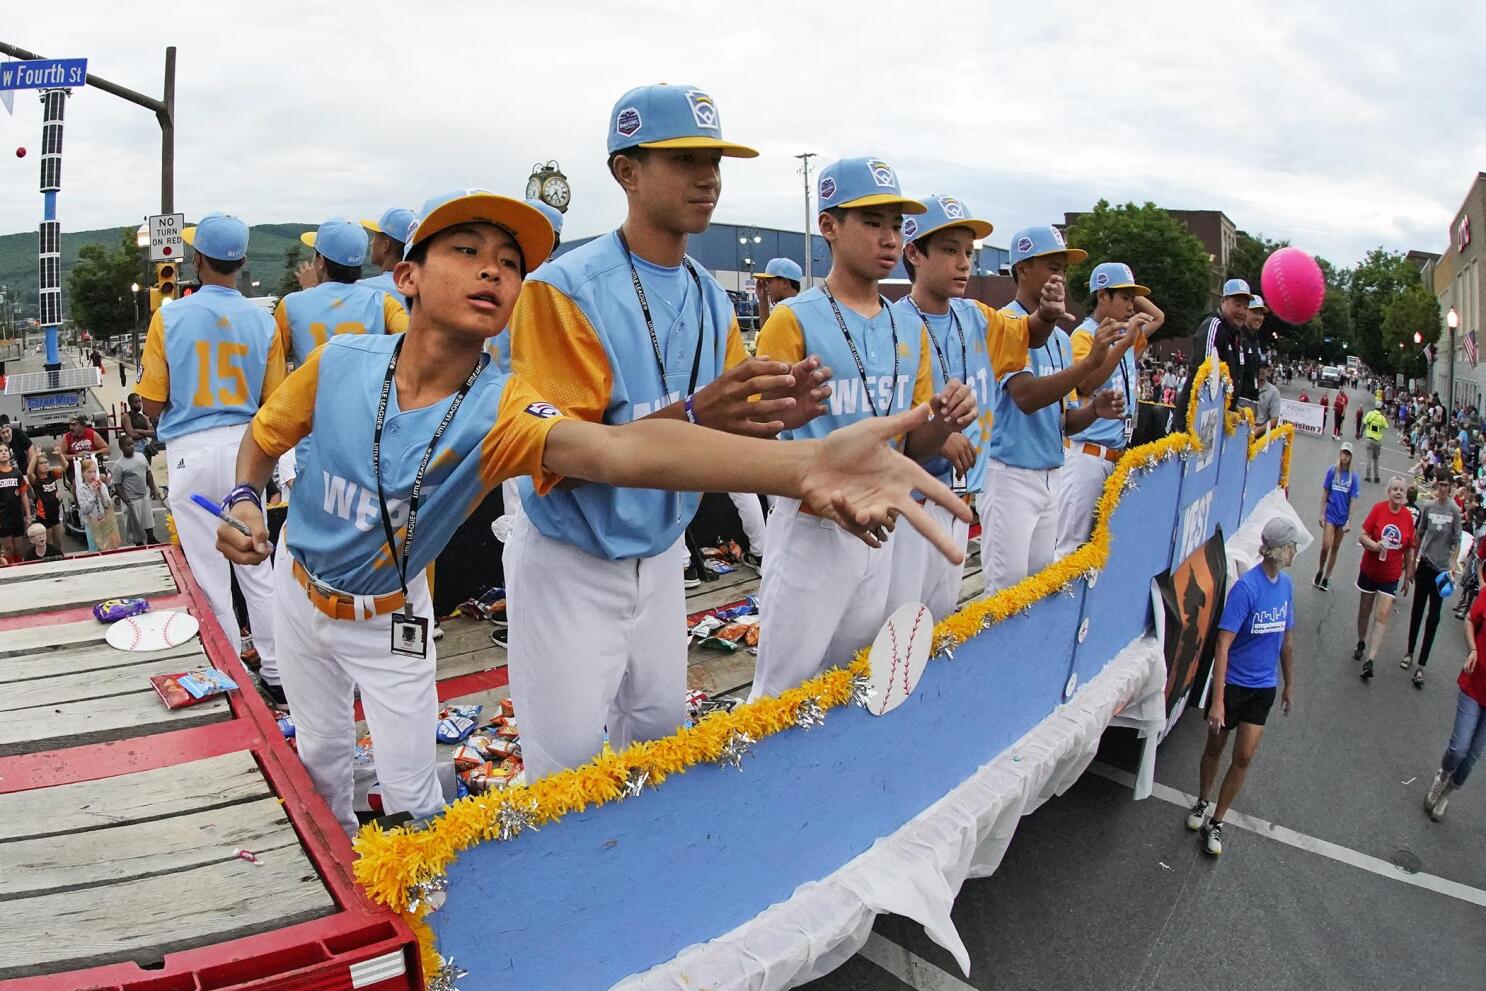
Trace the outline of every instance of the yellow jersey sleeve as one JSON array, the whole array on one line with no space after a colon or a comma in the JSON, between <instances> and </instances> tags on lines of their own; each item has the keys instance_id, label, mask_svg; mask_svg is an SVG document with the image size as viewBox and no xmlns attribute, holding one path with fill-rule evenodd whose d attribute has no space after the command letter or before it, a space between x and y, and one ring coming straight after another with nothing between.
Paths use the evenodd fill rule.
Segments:
<instances>
[{"instance_id":1,"label":"yellow jersey sleeve","mask_svg":"<svg viewBox=\"0 0 1486 991\"><path fill-rule=\"evenodd\" d=\"M1030 330L1028 317L1003 313L977 301L977 305L986 319L987 332L986 347L993 374L997 381L1005 374L1026 368L1029 360Z\"/></svg>"},{"instance_id":2,"label":"yellow jersey sleeve","mask_svg":"<svg viewBox=\"0 0 1486 991\"><path fill-rule=\"evenodd\" d=\"M280 299L275 306L273 313L276 330L276 335L279 339L281 352L286 356L292 353L292 333L284 300ZM296 363L302 363L307 356L301 356L295 355Z\"/></svg>"},{"instance_id":3,"label":"yellow jersey sleeve","mask_svg":"<svg viewBox=\"0 0 1486 991\"><path fill-rule=\"evenodd\" d=\"M276 332L271 339L259 401L261 406L284 382L287 372L287 363L282 339Z\"/></svg>"},{"instance_id":4,"label":"yellow jersey sleeve","mask_svg":"<svg viewBox=\"0 0 1486 991\"><path fill-rule=\"evenodd\" d=\"M730 370L747 360L747 356L736 315L731 322L728 333L723 367L724 371Z\"/></svg>"},{"instance_id":5,"label":"yellow jersey sleeve","mask_svg":"<svg viewBox=\"0 0 1486 991\"><path fill-rule=\"evenodd\" d=\"M153 315L148 327L145 346L142 356L142 374L135 391L144 399L154 402L167 402L169 398L170 382L168 364L165 351L163 310L157 310Z\"/></svg>"},{"instance_id":6,"label":"yellow jersey sleeve","mask_svg":"<svg viewBox=\"0 0 1486 991\"><path fill-rule=\"evenodd\" d=\"M602 422L612 391L612 370L598 334L577 304L555 287L537 280L523 284L509 328L512 369L536 394L538 400L545 398L569 417L595 423Z\"/></svg>"},{"instance_id":7,"label":"yellow jersey sleeve","mask_svg":"<svg viewBox=\"0 0 1486 991\"><path fill-rule=\"evenodd\" d=\"M508 379L502 395L495 423L482 442L480 454L480 474L485 487L490 490L506 479L525 475L531 477L536 493L545 495L562 477L543 468L543 459L548 433L563 417L516 373Z\"/></svg>"},{"instance_id":8,"label":"yellow jersey sleeve","mask_svg":"<svg viewBox=\"0 0 1486 991\"><path fill-rule=\"evenodd\" d=\"M756 354L793 365L803 360L806 356L803 338L803 331L792 308L787 306L777 306L772 309L756 339Z\"/></svg>"},{"instance_id":9,"label":"yellow jersey sleeve","mask_svg":"<svg viewBox=\"0 0 1486 991\"><path fill-rule=\"evenodd\" d=\"M926 325L921 325L921 338L919 348L920 359L915 378L911 404L915 407L930 400L934 394L932 367L930 360L931 343Z\"/></svg>"},{"instance_id":10,"label":"yellow jersey sleeve","mask_svg":"<svg viewBox=\"0 0 1486 991\"><path fill-rule=\"evenodd\" d=\"M1081 361L1092 351L1092 334L1086 330L1080 329L1074 331L1070 337L1071 350L1074 361Z\"/></svg>"},{"instance_id":11,"label":"yellow jersey sleeve","mask_svg":"<svg viewBox=\"0 0 1486 991\"><path fill-rule=\"evenodd\" d=\"M403 333L408 329L409 315L406 309L389 295L384 294L383 305L384 326L387 334L394 334Z\"/></svg>"},{"instance_id":12,"label":"yellow jersey sleeve","mask_svg":"<svg viewBox=\"0 0 1486 991\"><path fill-rule=\"evenodd\" d=\"M271 457L277 458L294 446L311 432L318 384L318 370L323 348L318 348L283 380L253 418L251 425L253 439L262 450Z\"/></svg>"}]
</instances>

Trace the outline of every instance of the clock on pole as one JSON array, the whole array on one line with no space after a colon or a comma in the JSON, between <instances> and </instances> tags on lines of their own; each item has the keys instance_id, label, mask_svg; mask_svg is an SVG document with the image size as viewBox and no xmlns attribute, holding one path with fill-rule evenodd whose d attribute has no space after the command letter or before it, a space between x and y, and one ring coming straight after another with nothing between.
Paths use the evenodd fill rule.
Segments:
<instances>
[{"instance_id":1,"label":"clock on pole","mask_svg":"<svg viewBox=\"0 0 1486 991\"><path fill-rule=\"evenodd\" d=\"M564 214L570 202L571 192L567 177L561 171L556 160L534 165L526 187L526 198L530 200L540 200Z\"/></svg>"}]
</instances>

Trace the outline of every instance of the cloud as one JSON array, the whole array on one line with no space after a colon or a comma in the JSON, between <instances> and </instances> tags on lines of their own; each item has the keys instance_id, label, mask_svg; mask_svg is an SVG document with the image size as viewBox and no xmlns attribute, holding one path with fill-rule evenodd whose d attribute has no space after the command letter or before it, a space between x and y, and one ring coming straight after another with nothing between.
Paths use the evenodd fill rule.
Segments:
<instances>
[{"instance_id":1,"label":"cloud","mask_svg":"<svg viewBox=\"0 0 1486 991\"><path fill-rule=\"evenodd\" d=\"M569 237L605 230L623 218L623 201L604 168L603 137L609 106L629 86L661 80L703 86L717 99L728 135L761 148L757 161L727 161L719 220L797 228L804 222L798 152L878 155L895 164L910 193L954 192L997 223L996 244L1024 224L1056 220L1101 198L1223 210L1243 229L1291 240L1346 265L1372 247L1437 249L1486 151L1486 80L1474 71L1474 41L1486 30L1486 11L1459 5L1444 19L1373 0L1338 7L1259 0L1224 7L1133 0L1112 20L1078 3L857 3L849 9L812 0L765 12L706 2L455 3L423 6L374 0L350 9L268 0L247 8L170 17L167 31L102 0L84 0L63 23L42 4L7 12L6 40L55 57L87 56L95 73L140 90L158 91L165 42L179 46L176 204L190 216L227 208L256 223L373 214L392 204L414 205L440 189L473 184L520 191L533 163L556 158L573 181ZM83 90L69 102L61 213L66 230L134 223L158 206L159 131L149 113L96 90ZM15 118L0 117L0 134L33 152L25 160L0 155L0 232L31 229L41 214L36 182L40 111L33 95L18 94Z\"/></svg>"}]
</instances>

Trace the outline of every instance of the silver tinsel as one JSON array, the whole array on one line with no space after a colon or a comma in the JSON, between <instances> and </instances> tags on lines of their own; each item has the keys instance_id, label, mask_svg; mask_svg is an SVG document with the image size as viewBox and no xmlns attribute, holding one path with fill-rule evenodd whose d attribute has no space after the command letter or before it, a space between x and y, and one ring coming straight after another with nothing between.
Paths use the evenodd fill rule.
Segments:
<instances>
[{"instance_id":1,"label":"silver tinsel","mask_svg":"<svg viewBox=\"0 0 1486 991\"><path fill-rule=\"evenodd\" d=\"M448 878L442 874L437 874L425 880L411 885L408 891L407 913L416 914L425 904L432 910L439 910L444 902L448 885Z\"/></svg>"},{"instance_id":2,"label":"silver tinsel","mask_svg":"<svg viewBox=\"0 0 1486 991\"><path fill-rule=\"evenodd\" d=\"M1128 494L1137 491L1139 486L1136 480L1135 472L1127 474L1122 486L1122 494Z\"/></svg>"},{"instance_id":3,"label":"silver tinsel","mask_svg":"<svg viewBox=\"0 0 1486 991\"><path fill-rule=\"evenodd\" d=\"M1061 586L1058 591L1060 595L1072 598L1077 596L1078 590L1076 582L1068 582Z\"/></svg>"},{"instance_id":4,"label":"silver tinsel","mask_svg":"<svg viewBox=\"0 0 1486 991\"><path fill-rule=\"evenodd\" d=\"M873 696L869 679L860 675L853 675L849 703L868 709Z\"/></svg>"},{"instance_id":5,"label":"silver tinsel","mask_svg":"<svg viewBox=\"0 0 1486 991\"><path fill-rule=\"evenodd\" d=\"M795 716L795 725L803 729L808 730L825 723L825 711L816 698L810 697L800 702L796 709Z\"/></svg>"},{"instance_id":6,"label":"silver tinsel","mask_svg":"<svg viewBox=\"0 0 1486 991\"><path fill-rule=\"evenodd\" d=\"M940 660L949 661L951 662L955 660L955 647L953 643L946 642L937 650L936 655Z\"/></svg>"},{"instance_id":7,"label":"silver tinsel","mask_svg":"<svg viewBox=\"0 0 1486 991\"><path fill-rule=\"evenodd\" d=\"M526 829L537 830L535 823L536 802L534 798L525 808L519 808L510 804L503 805L497 813L497 822L499 829L499 839L503 841L513 839Z\"/></svg>"},{"instance_id":8,"label":"silver tinsel","mask_svg":"<svg viewBox=\"0 0 1486 991\"><path fill-rule=\"evenodd\" d=\"M718 764L734 767L741 771L743 759L756 741L749 734L734 730L730 735L717 759Z\"/></svg>"},{"instance_id":9,"label":"silver tinsel","mask_svg":"<svg viewBox=\"0 0 1486 991\"><path fill-rule=\"evenodd\" d=\"M650 772L645 768L630 768L624 788L623 798L638 797L648 782Z\"/></svg>"},{"instance_id":10,"label":"silver tinsel","mask_svg":"<svg viewBox=\"0 0 1486 991\"><path fill-rule=\"evenodd\" d=\"M1144 460L1142 467L1144 471L1149 472L1154 471L1158 465L1157 459L1152 455L1148 454Z\"/></svg>"},{"instance_id":11,"label":"silver tinsel","mask_svg":"<svg viewBox=\"0 0 1486 991\"><path fill-rule=\"evenodd\" d=\"M1092 588L1097 583L1099 576L1099 570L1091 568L1085 571L1081 576L1084 581Z\"/></svg>"},{"instance_id":12,"label":"silver tinsel","mask_svg":"<svg viewBox=\"0 0 1486 991\"><path fill-rule=\"evenodd\" d=\"M454 961L453 957L441 958L441 965L436 973L427 977L426 984L427 991L459 991L455 983L468 975L468 971L457 966Z\"/></svg>"}]
</instances>

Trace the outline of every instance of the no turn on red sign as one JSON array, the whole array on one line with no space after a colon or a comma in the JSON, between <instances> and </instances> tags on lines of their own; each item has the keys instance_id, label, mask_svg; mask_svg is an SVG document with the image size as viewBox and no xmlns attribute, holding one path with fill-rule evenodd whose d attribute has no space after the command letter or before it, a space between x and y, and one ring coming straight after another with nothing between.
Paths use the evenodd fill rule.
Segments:
<instances>
[{"instance_id":1,"label":"no turn on red sign","mask_svg":"<svg viewBox=\"0 0 1486 991\"><path fill-rule=\"evenodd\" d=\"M185 226L183 214L150 215L148 219L150 237L149 260L155 262L178 261L184 257L183 231Z\"/></svg>"}]
</instances>

